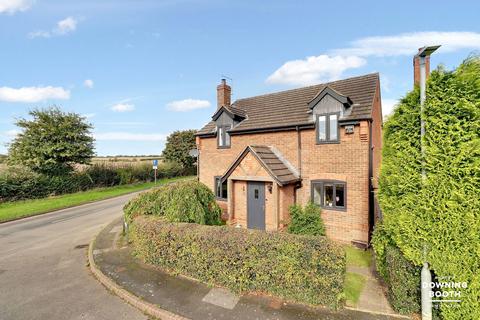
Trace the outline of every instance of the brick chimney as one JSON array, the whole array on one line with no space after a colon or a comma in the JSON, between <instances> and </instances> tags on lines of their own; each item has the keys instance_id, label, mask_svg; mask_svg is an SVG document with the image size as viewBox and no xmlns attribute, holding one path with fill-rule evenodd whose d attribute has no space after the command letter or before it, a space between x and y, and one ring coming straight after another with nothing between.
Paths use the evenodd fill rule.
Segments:
<instances>
[{"instance_id":1,"label":"brick chimney","mask_svg":"<svg viewBox=\"0 0 480 320\"><path fill-rule=\"evenodd\" d=\"M414 73L414 85L419 85L420 83L420 57L416 54L413 59ZM430 57L428 54L425 58L425 63L426 79L428 79L430 71ZM419 52L424 48L418 48Z\"/></svg>"},{"instance_id":2,"label":"brick chimney","mask_svg":"<svg viewBox=\"0 0 480 320\"><path fill-rule=\"evenodd\" d=\"M221 84L217 86L217 110L221 108L223 106L230 106L231 102L231 87L227 84L226 83L226 79L221 79Z\"/></svg>"}]
</instances>

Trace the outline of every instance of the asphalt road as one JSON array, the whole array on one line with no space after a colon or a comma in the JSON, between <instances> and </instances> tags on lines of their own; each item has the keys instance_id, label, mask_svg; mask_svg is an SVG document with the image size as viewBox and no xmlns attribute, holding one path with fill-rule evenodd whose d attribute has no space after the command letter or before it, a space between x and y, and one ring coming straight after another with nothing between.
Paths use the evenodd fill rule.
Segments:
<instances>
[{"instance_id":1,"label":"asphalt road","mask_svg":"<svg viewBox=\"0 0 480 320\"><path fill-rule=\"evenodd\" d=\"M87 247L92 238L107 224L121 215L123 205L133 195L127 195L31 218L0 224L0 320L29 319L46 319L50 320L65 319L73 320L82 319L148 319L142 313L119 298L109 293L91 274L87 266Z\"/></svg>"}]
</instances>

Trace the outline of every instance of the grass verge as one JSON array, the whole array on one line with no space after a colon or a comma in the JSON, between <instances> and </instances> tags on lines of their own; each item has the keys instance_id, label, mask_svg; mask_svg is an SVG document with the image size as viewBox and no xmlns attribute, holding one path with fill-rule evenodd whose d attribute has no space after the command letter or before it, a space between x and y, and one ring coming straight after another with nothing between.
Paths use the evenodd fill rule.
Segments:
<instances>
[{"instance_id":1,"label":"grass verge","mask_svg":"<svg viewBox=\"0 0 480 320\"><path fill-rule=\"evenodd\" d=\"M357 303L366 281L365 277L359 274L355 273L347 272L346 274L344 291L347 305L354 307Z\"/></svg>"},{"instance_id":2,"label":"grass verge","mask_svg":"<svg viewBox=\"0 0 480 320\"><path fill-rule=\"evenodd\" d=\"M8 202L0 204L0 223L49 212L61 209L101 200L151 188L155 186L153 182L145 183L93 189L87 191L40 199L36 199L21 201ZM157 181L157 185L159 185L178 180L189 179L193 177L176 177L178 178L162 179Z\"/></svg>"},{"instance_id":3,"label":"grass verge","mask_svg":"<svg viewBox=\"0 0 480 320\"><path fill-rule=\"evenodd\" d=\"M372 254L370 250L365 251L351 246L346 246L344 247L346 254L346 260L347 266L368 267L370 267L372 260Z\"/></svg>"}]
</instances>

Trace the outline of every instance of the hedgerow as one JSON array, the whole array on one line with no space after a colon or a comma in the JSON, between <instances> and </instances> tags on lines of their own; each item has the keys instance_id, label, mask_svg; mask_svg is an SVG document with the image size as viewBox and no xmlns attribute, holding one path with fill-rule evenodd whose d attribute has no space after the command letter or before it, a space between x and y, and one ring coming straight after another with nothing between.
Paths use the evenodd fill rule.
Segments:
<instances>
[{"instance_id":1,"label":"hedgerow","mask_svg":"<svg viewBox=\"0 0 480 320\"><path fill-rule=\"evenodd\" d=\"M119 185L154 181L154 172L149 164L141 165L116 166L108 164L94 164L83 169L63 175L57 176L52 176L34 172L24 167L11 167L4 171L0 175L0 202L39 198L76 192L83 191L94 188L107 187ZM158 168L157 173L157 179L169 178L186 174L185 170L177 164L169 163L161 163Z\"/></svg>"},{"instance_id":2,"label":"hedgerow","mask_svg":"<svg viewBox=\"0 0 480 320\"><path fill-rule=\"evenodd\" d=\"M404 257L398 248L390 245L386 247L385 257L388 267L387 271L388 291L388 297L393 309L402 314L407 314L418 313L420 310L420 274L421 268L414 265Z\"/></svg>"},{"instance_id":3,"label":"hedgerow","mask_svg":"<svg viewBox=\"0 0 480 320\"><path fill-rule=\"evenodd\" d=\"M267 233L263 231L240 229L224 226L205 226L196 224L170 223L159 217L136 217L130 228L129 238L132 242L135 253L147 263L155 265L175 274L181 274L195 278L208 284L225 287L237 293L260 292L274 295L286 299L316 305L324 305L334 308L338 306L342 297L346 264L343 248L324 237L302 236L285 233Z\"/></svg>"},{"instance_id":4,"label":"hedgerow","mask_svg":"<svg viewBox=\"0 0 480 320\"><path fill-rule=\"evenodd\" d=\"M134 217L141 215L152 215L161 216L172 222L189 222L210 225L218 225L222 223L221 218L221 210L215 200L215 196L211 190L203 184L197 181L182 181L164 185L158 188L142 193L128 203L124 208L125 217L127 222L131 222Z\"/></svg>"},{"instance_id":5,"label":"hedgerow","mask_svg":"<svg viewBox=\"0 0 480 320\"><path fill-rule=\"evenodd\" d=\"M426 178L422 183L421 170L419 89L415 89L402 100L384 126L383 155L380 182L379 200L384 216L382 227L374 232L374 246L378 259L385 259L385 244L394 243L409 261L419 267L426 260L437 277L448 277L455 282L468 282L468 289L461 289L461 303L454 306L446 303L441 303L441 315L447 319L480 319L480 61L477 56L464 61L453 73L441 69L434 71L427 82L427 98L424 114L426 125L426 134L424 138ZM386 261L377 261L377 266L385 266Z\"/></svg>"}]
</instances>

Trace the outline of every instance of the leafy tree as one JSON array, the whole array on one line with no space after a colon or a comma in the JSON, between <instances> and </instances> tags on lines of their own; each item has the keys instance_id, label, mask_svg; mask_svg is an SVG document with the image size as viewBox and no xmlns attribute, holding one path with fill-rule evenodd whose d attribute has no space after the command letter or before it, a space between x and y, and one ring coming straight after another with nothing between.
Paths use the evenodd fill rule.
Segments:
<instances>
[{"instance_id":1,"label":"leafy tree","mask_svg":"<svg viewBox=\"0 0 480 320\"><path fill-rule=\"evenodd\" d=\"M94 154L93 138L91 134L92 126L85 122L85 118L77 114L63 112L56 106L46 109L36 109L29 112L32 120L20 119L15 124L22 129L9 147L9 157L8 162L11 164L20 164L30 168L35 171L43 174L56 175L66 174L72 170L75 164L85 164L89 163L91 158Z\"/></svg>"},{"instance_id":2,"label":"leafy tree","mask_svg":"<svg viewBox=\"0 0 480 320\"><path fill-rule=\"evenodd\" d=\"M427 98L424 111L426 130L424 138L426 179L422 181L422 157L420 139L420 109L418 88L409 93L402 100L384 126L383 158L380 179L379 201L383 212L383 225L376 226L373 243L381 273L385 275L386 261L385 247L390 244L398 247L407 260L420 267L426 260L437 277L457 282L467 282L467 288L461 288L461 302L452 307L447 303L440 303L442 317L446 319L480 319L480 59L472 56L451 73L441 69L433 72L427 83ZM446 288L445 292L457 289Z\"/></svg>"},{"instance_id":3,"label":"leafy tree","mask_svg":"<svg viewBox=\"0 0 480 320\"><path fill-rule=\"evenodd\" d=\"M189 155L189 151L196 148L195 136L196 130L186 130L182 131L176 131L170 134L167 138L166 146L162 153L164 159L174 162L180 163L184 168L192 168L195 161L195 159Z\"/></svg>"}]
</instances>

